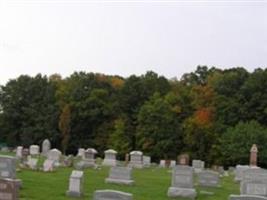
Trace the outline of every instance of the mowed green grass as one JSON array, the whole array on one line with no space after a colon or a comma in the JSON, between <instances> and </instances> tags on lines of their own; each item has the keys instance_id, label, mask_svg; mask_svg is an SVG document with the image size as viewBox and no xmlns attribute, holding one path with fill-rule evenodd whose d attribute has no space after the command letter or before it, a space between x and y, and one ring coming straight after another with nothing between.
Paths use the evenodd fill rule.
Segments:
<instances>
[{"instance_id":1,"label":"mowed green grass","mask_svg":"<svg viewBox=\"0 0 267 200\"><path fill-rule=\"evenodd\" d=\"M134 197L134 200L168 200L167 191L171 183L171 173L169 169L151 168L153 169L133 169L133 178L135 182L134 186L124 186L112 184L106 184L105 179L108 175L109 169L107 166L100 169L85 169L84 190L84 197L79 199L93 200L93 191L103 189L112 189L132 193ZM66 196L66 192L68 188L69 181L69 177L73 168L58 168L55 172L45 173L41 171L34 171L26 169L17 172L17 177L23 181L23 188L19 191L20 195L20 200L67 200L74 199ZM197 200L228 200L229 194L239 194L239 185L233 181L233 176L232 176L222 178L220 188L201 188L197 186L196 187L198 194ZM214 192L214 195L201 194L200 190ZM185 200L181 198L174 198L178 200Z\"/></svg>"}]
</instances>

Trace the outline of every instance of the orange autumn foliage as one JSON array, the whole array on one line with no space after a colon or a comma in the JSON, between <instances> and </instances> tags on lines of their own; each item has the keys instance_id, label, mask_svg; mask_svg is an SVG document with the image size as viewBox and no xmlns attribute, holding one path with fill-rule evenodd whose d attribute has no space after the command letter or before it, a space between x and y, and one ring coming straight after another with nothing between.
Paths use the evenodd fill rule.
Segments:
<instances>
[{"instance_id":1,"label":"orange autumn foliage","mask_svg":"<svg viewBox=\"0 0 267 200\"><path fill-rule=\"evenodd\" d=\"M194 117L196 124L200 125L201 126L211 126L213 121L213 108L207 108L203 107L205 108L200 108L195 112Z\"/></svg>"}]
</instances>

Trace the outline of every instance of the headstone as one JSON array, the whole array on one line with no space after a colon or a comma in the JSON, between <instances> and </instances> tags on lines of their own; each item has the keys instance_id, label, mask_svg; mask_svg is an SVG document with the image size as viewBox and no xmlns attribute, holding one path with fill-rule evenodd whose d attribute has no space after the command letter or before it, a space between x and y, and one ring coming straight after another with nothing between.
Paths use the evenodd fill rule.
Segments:
<instances>
[{"instance_id":1,"label":"headstone","mask_svg":"<svg viewBox=\"0 0 267 200\"><path fill-rule=\"evenodd\" d=\"M160 160L160 165L158 165L162 168L165 168L166 166L166 161L164 160Z\"/></svg>"},{"instance_id":2,"label":"headstone","mask_svg":"<svg viewBox=\"0 0 267 200\"><path fill-rule=\"evenodd\" d=\"M187 154L182 154L178 156L178 164L181 165L189 165L189 155Z\"/></svg>"},{"instance_id":3,"label":"headstone","mask_svg":"<svg viewBox=\"0 0 267 200\"><path fill-rule=\"evenodd\" d=\"M29 156L27 164L28 165L30 169L35 170L37 169L38 159L36 158L32 158Z\"/></svg>"},{"instance_id":4,"label":"headstone","mask_svg":"<svg viewBox=\"0 0 267 200\"><path fill-rule=\"evenodd\" d=\"M10 179L0 179L0 199L3 200L17 200L19 199L18 190L18 185L16 180Z\"/></svg>"},{"instance_id":5,"label":"headstone","mask_svg":"<svg viewBox=\"0 0 267 200\"><path fill-rule=\"evenodd\" d=\"M242 181L241 185L240 189L241 187L241 194L244 195L252 195L263 196L267 197L267 183L262 181Z\"/></svg>"},{"instance_id":6,"label":"headstone","mask_svg":"<svg viewBox=\"0 0 267 200\"><path fill-rule=\"evenodd\" d=\"M85 149L84 148L80 148L79 147L77 156L82 157L80 158L84 159L85 151Z\"/></svg>"},{"instance_id":7,"label":"headstone","mask_svg":"<svg viewBox=\"0 0 267 200\"><path fill-rule=\"evenodd\" d=\"M55 165L56 167L60 166L60 159L62 155L61 151L60 151L57 149L53 149L51 150L47 153L47 157L50 161L51 160L55 161Z\"/></svg>"},{"instance_id":8,"label":"headstone","mask_svg":"<svg viewBox=\"0 0 267 200\"><path fill-rule=\"evenodd\" d=\"M172 182L171 186L168 190L168 194L167 192L168 197L183 197L188 198L195 199L196 195L197 194L193 184L193 169L190 167L188 166L178 165L173 168L172 177Z\"/></svg>"},{"instance_id":9,"label":"headstone","mask_svg":"<svg viewBox=\"0 0 267 200\"><path fill-rule=\"evenodd\" d=\"M102 165L107 166L116 166L117 164L116 156L117 152L115 150L109 149L110 150L106 150L105 153L105 157L103 162Z\"/></svg>"},{"instance_id":10,"label":"headstone","mask_svg":"<svg viewBox=\"0 0 267 200\"><path fill-rule=\"evenodd\" d=\"M122 192L113 190L98 190L94 192L94 196L93 200L133 200L133 195L129 193Z\"/></svg>"},{"instance_id":11,"label":"headstone","mask_svg":"<svg viewBox=\"0 0 267 200\"><path fill-rule=\"evenodd\" d=\"M6 178L15 179L16 177L16 159L14 157L8 156L0 156L0 178Z\"/></svg>"},{"instance_id":12,"label":"headstone","mask_svg":"<svg viewBox=\"0 0 267 200\"><path fill-rule=\"evenodd\" d=\"M25 148L22 150L22 162L25 166L27 164L28 160L29 153L29 149Z\"/></svg>"},{"instance_id":13,"label":"headstone","mask_svg":"<svg viewBox=\"0 0 267 200\"><path fill-rule=\"evenodd\" d=\"M18 146L16 150L16 157L19 159L23 158L22 157L22 153L23 147L22 146Z\"/></svg>"},{"instance_id":14,"label":"headstone","mask_svg":"<svg viewBox=\"0 0 267 200\"><path fill-rule=\"evenodd\" d=\"M88 148L84 153L84 157L81 161L77 163L75 167L80 170L81 169L87 168L90 167L96 167L95 156L95 155L97 152L96 150L92 148Z\"/></svg>"},{"instance_id":15,"label":"headstone","mask_svg":"<svg viewBox=\"0 0 267 200\"><path fill-rule=\"evenodd\" d=\"M238 181L242 181L243 172L248 169L251 168L247 165L238 165L236 166L235 175L235 181L240 182Z\"/></svg>"},{"instance_id":16,"label":"headstone","mask_svg":"<svg viewBox=\"0 0 267 200\"><path fill-rule=\"evenodd\" d=\"M53 160L46 159L44 163L43 164L43 171L46 172L50 172L54 171L55 165L55 161Z\"/></svg>"},{"instance_id":17,"label":"headstone","mask_svg":"<svg viewBox=\"0 0 267 200\"><path fill-rule=\"evenodd\" d=\"M129 165L130 167L139 168L143 168L143 153L140 151L132 151L130 154L130 161Z\"/></svg>"},{"instance_id":18,"label":"headstone","mask_svg":"<svg viewBox=\"0 0 267 200\"><path fill-rule=\"evenodd\" d=\"M250 166L253 167L257 167L257 157L258 149L256 145L257 144L253 144L252 148L251 146L250 155Z\"/></svg>"},{"instance_id":19,"label":"headstone","mask_svg":"<svg viewBox=\"0 0 267 200\"><path fill-rule=\"evenodd\" d=\"M242 181L262 181L267 183L267 170L259 168L253 168L255 167L248 169L243 171L242 176Z\"/></svg>"},{"instance_id":20,"label":"headstone","mask_svg":"<svg viewBox=\"0 0 267 200\"><path fill-rule=\"evenodd\" d=\"M267 200L267 198L265 197L258 196L252 195L230 195L229 200Z\"/></svg>"},{"instance_id":21,"label":"headstone","mask_svg":"<svg viewBox=\"0 0 267 200\"><path fill-rule=\"evenodd\" d=\"M47 156L47 154L50 150L51 148L51 144L49 140L47 139L45 139L42 144L42 155Z\"/></svg>"},{"instance_id":22,"label":"headstone","mask_svg":"<svg viewBox=\"0 0 267 200\"><path fill-rule=\"evenodd\" d=\"M211 187L218 187L219 185L220 177L219 179L219 174L216 172L208 170L203 170L202 172L198 173L198 182L200 186Z\"/></svg>"},{"instance_id":23,"label":"headstone","mask_svg":"<svg viewBox=\"0 0 267 200\"><path fill-rule=\"evenodd\" d=\"M169 167L172 168L176 166L176 161L175 160L171 160L170 163Z\"/></svg>"},{"instance_id":24,"label":"headstone","mask_svg":"<svg viewBox=\"0 0 267 200\"><path fill-rule=\"evenodd\" d=\"M30 148L30 154L31 156L35 156L39 155L40 151L40 147L37 145L31 145Z\"/></svg>"},{"instance_id":25,"label":"headstone","mask_svg":"<svg viewBox=\"0 0 267 200\"><path fill-rule=\"evenodd\" d=\"M112 167L110 170L108 179L107 177L106 179L106 183L113 183L120 184L131 185L135 182L132 179L132 169L128 167Z\"/></svg>"},{"instance_id":26,"label":"headstone","mask_svg":"<svg viewBox=\"0 0 267 200\"><path fill-rule=\"evenodd\" d=\"M146 167L150 167L151 165L151 157L149 156L143 156L143 166Z\"/></svg>"},{"instance_id":27,"label":"headstone","mask_svg":"<svg viewBox=\"0 0 267 200\"><path fill-rule=\"evenodd\" d=\"M193 160L192 162L192 166L194 170L195 173L199 173L200 172L204 169L205 165L204 161L198 160Z\"/></svg>"},{"instance_id":28,"label":"headstone","mask_svg":"<svg viewBox=\"0 0 267 200\"><path fill-rule=\"evenodd\" d=\"M83 196L83 189L84 179L84 175L83 171L79 171L76 170L72 171L69 182L69 190L67 192L67 196L74 197L79 197Z\"/></svg>"}]
</instances>

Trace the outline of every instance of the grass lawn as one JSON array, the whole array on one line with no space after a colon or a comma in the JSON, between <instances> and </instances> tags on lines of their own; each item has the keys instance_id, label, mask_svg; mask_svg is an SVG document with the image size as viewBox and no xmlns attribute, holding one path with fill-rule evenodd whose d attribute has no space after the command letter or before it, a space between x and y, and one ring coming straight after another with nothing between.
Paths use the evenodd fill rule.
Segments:
<instances>
[{"instance_id":1,"label":"grass lawn","mask_svg":"<svg viewBox=\"0 0 267 200\"><path fill-rule=\"evenodd\" d=\"M103 180L108 176L109 168L106 167L101 169L89 169L85 170L85 180L84 189L85 195L83 199L91 200L94 191L100 189L113 189L131 193L133 194L135 200L167 200L169 199L166 194L171 182L171 175L170 170L157 168L149 169L133 169L133 178L135 181L135 186L122 186L111 184L106 184ZM69 200L73 198L66 197L65 193L68 189L69 177L73 169L69 168L59 168L54 172L46 173L39 171L24 170L17 172L17 177L23 180L23 187L20 191L20 200ZM223 178L221 183L222 187L218 188L204 188L196 187L198 192L197 200L228 200L228 196L231 194L239 194L239 184L233 182L233 176ZM215 192L214 195L200 194L200 190ZM178 200L182 200L182 198L175 198Z\"/></svg>"}]
</instances>

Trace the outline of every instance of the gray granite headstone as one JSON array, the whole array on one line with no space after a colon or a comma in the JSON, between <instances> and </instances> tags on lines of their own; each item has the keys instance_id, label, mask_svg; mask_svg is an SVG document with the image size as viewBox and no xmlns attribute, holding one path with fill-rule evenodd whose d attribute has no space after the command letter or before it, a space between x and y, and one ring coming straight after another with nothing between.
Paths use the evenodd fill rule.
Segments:
<instances>
[{"instance_id":1,"label":"gray granite headstone","mask_svg":"<svg viewBox=\"0 0 267 200\"><path fill-rule=\"evenodd\" d=\"M143 153L140 151L132 151L130 154L130 160L129 167L139 168L143 168Z\"/></svg>"},{"instance_id":2,"label":"gray granite headstone","mask_svg":"<svg viewBox=\"0 0 267 200\"><path fill-rule=\"evenodd\" d=\"M267 198L265 197L258 196L252 195L230 195L229 200L267 200Z\"/></svg>"},{"instance_id":3,"label":"gray granite headstone","mask_svg":"<svg viewBox=\"0 0 267 200\"><path fill-rule=\"evenodd\" d=\"M83 196L83 191L84 177L84 173L83 171L79 171L76 170L72 171L69 182L69 190L67 192L67 196L74 197L79 197Z\"/></svg>"},{"instance_id":4,"label":"gray granite headstone","mask_svg":"<svg viewBox=\"0 0 267 200\"><path fill-rule=\"evenodd\" d=\"M192 166L194 170L195 173L198 173L202 171L203 169L204 171L205 165L204 161L198 160L193 160L192 162Z\"/></svg>"},{"instance_id":5,"label":"gray granite headstone","mask_svg":"<svg viewBox=\"0 0 267 200\"><path fill-rule=\"evenodd\" d=\"M0 156L0 178L6 178L15 179L16 177L16 159L14 157L8 156Z\"/></svg>"},{"instance_id":6,"label":"gray granite headstone","mask_svg":"<svg viewBox=\"0 0 267 200\"><path fill-rule=\"evenodd\" d=\"M51 144L49 140L47 139L45 139L42 144L42 155L47 156L47 154L50 150L51 148Z\"/></svg>"},{"instance_id":7,"label":"gray granite headstone","mask_svg":"<svg viewBox=\"0 0 267 200\"><path fill-rule=\"evenodd\" d=\"M176 161L175 160L171 160L170 162L170 166L168 167L172 168L176 166Z\"/></svg>"},{"instance_id":8,"label":"gray granite headstone","mask_svg":"<svg viewBox=\"0 0 267 200\"><path fill-rule=\"evenodd\" d=\"M267 170L259 168L250 168L248 169L243 171L242 176L242 181L262 181L267 183Z\"/></svg>"},{"instance_id":9,"label":"gray granite headstone","mask_svg":"<svg viewBox=\"0 0 267 200\"><path fill-rule=\"evenodd\" d=\"M151 165L151 157L149 156L143 156L143 166L146 167L150 167Z\"/></svg>"},{"instance_id":10,"label":"gray granite headstone","mask_svg":"<svg viewBox=\"0 0 267 200\"><path fill-rule=\"evenodd\" d=\"M98 190L94 192L94 196L93 200L133 200L133 195L129 193L122 192L113 190Z\"/></svg>"},{"instance_id":11,"label":"gray granite headstone","mask_svg":"<svg viewBox=\"0 0 267 200\"><path fill-rule=\"evenodd\" d=\"M218 187L219 185L220 178L219 177L219 173L208 170L205 170L199 173L198 174L198 182L200 186L211 187Z\"/></svg>"},{"instance_id":12,"label":"gray granite headstone","mask_svg":"<svg viewBox=\"0 0 267 200\"><path fill-rule=\"evenodd\" d=\"M113 183L120 184L131 185L135 182L132 179L132 169L128 167L112 167L110 170L108 179L107 177L106 179L106 183Z\"/></svg>"},{"instance_id":13,"label":"gray granite headstone","mask_svg":"<svg viewBox=\"0 0 267 200\"><path fill-rule=\"evenodd\" d=\"M193 180L193 171L192 167L187 166L183 165L178 165L173 168L172 177L172 182L171 186L168 190L168 194L167 192L168 197L185 197L193 199L196 197L196 190L194 189Z\"/></svg>"},{"instance_id":14,"label":"gray granite headstone","mask_svg":"<svg viewBox=\"0 0 267 200\"><path fill-rule=\"evenodd\" d=\"M262 181L243 181L241 182L240 191L241 194L250 195L264 196L267 197L267 183Z\"/></svg>"},{"instance_id":15,"label":"gray granite headstone","mask_svg":"<svg viewBox=\"0 0 267 200\"><path fill-rule=\"evenodd\" d=\"M242 181L243 172L248 169L251 168L247 165L237 165L235 171L235 181L238 181L236 182Z\"/></svg>"}]
</instances>

